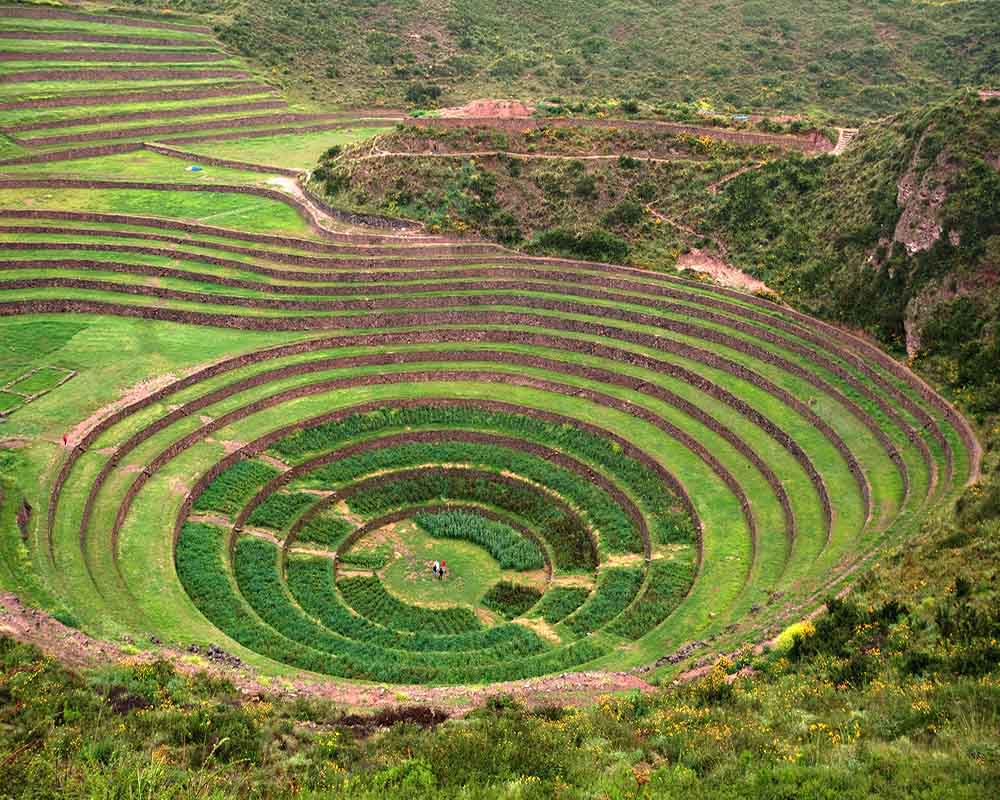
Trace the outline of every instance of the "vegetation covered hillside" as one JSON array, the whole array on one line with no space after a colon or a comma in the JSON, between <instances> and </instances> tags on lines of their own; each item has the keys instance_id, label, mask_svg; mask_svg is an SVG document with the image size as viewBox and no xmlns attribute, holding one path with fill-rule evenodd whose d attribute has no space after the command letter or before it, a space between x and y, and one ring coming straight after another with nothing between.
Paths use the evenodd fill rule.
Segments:
<instances>
[{"instance_id":1,"label":"vegetation covered hillside","mask_svg":"<svg viewBox=\"0 0 1000 800\"><path fill-rule=\"evenodd\" d=\"M535 252L631 264L657 269L670 265L699 238L685 228L705 215L713 187L729 175L780 153L773 145L723 141L660 126L644 129L621 127L558 127L551 122L512 121L508 124L447 128L402 125L354 148L332 148L312 173L312 185L337 205L418 219L434 230L482 237Z\"/></svg>"},{"instance_id":2,"label":"vegetation covered hillside","mask_svg":"<svg viewBox=\"0 0 1000 800\"><path fill-rule=\"evenodd\" d=\"M978 411L1000 411L1000 100L983 101L976 92L971 92L865 127L846 153L837 159L780 159L731 181L706 221L707 229L724 239L734 260L788 299L812 312L869 331L886 344L919 359L922 366L961 394Z\"/></svg>"},{"instance_id":3,"label":"vegetation covered hillside","mask_svg":"<svg viewBox=\"0 0 1000 800\"><path fill-rule=\"evenodd\" d=\"M501 3L478 0L302 0L277 3L266 0L155 0L154 6L203 13L215 21L223 41L262 64L286 84L298 86L318 98L349 103L450 103L486 95L540 99L548 96L634 98L653 105L701 99L738 108L822 109L849 116L874 116L941 97L958 85L996 83L1000 21L990 0L938 3L905 0L823 0L811 3L784 0L720 3L709 0L654 2L647 0L513 0ZM149 0L130 0L137 9L149 9Z\"/></svg>"}]
</instances>

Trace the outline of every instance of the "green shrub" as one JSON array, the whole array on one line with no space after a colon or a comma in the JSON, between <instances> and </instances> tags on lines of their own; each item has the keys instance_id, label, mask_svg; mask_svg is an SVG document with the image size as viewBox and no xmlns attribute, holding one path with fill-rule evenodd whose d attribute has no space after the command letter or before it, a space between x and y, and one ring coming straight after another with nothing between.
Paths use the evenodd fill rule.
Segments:
<instances>
[{"instance_id":1,"label":"green shrub","mask_svg":"<svg viewBox=\"0 0 1000 800\"><path fill-rule=\"evenodd\" d=\"M282 531L288 528L297 517L307 508L314 504L318 500L316 496L304 493L289 493L275 492L269 496L253 510L246 522L252 526L268 528L277 531Z\"/></svg>"},{"instance_id":2,"label":"green shrub","mask_svg":"<svg viewBox=\"0 0 1000 800\"><path fill-rule=\"evenodd\" d=\"M364 617L392 629L411 631L420 631L442 635L478 630L483 626L472 611L466 608L432 609L405 603L389 593L377 577L359 576L339 579L337 586L348 604Z\"/></svg>"},{"instance_id":3,"label":"green shrub","mask_svg":"<svg viewBox=\"0 0 1000 800\"><path fill-rule=\"evenodd\" d=\"M597 228L577 232L566 228L553 228L535 235L528 248L537 252L548 253L586 260L619 263L626 260L629 252L629 246L626 241L605 230Z\"/></svg>"},{"instance_id":4,"label":"green shrub","mask_svg":"<svg viewBox=\"0 0 1000 800\"><path fill-rule=\"evenodd\" d=\"M546 591L535 609L535 613L550 624L558 623L578 609L586 600L590 594L590 588L571 586L557 586Z\"/></svg>"},{"instance_id":5,"label":"green shrub","mask_svg":"<svg viewBox=\"0 0 1000 800\"><path fill-rule=\"evenodd\" d=\"M651 562L646 585L636 602L608 627L610 631L631 640L636 640L644 636L667 618L685 597L693 582L694 572L690 563L659 559Z\"/></svg>"},{"instance_id":6,"label":"green shrub","mask_svg":"<svg viewBox=\"0 0 1000 800\"><path fill-rule=\"evenodd\" d=\"M620 614L635 598L643 582L644 570L640 568L611 567L601 570L596 589L587 602L577 611L563 622L570 630L579 635L584 635L600 628Z\"/></svg>"},{"instance_id":7,"label":"green shrub","mask_svg":"<svg viewBox=\"0 0 1000 800\"><path fill-rule=\"evenodd\" d=\"M334 548L349 534L354 530L354 526L346 520L331 513L323 513L312 517L303 525L299 529L296 535L296 540L305 543L313 543Z\"/></svg>"}]
</instances>

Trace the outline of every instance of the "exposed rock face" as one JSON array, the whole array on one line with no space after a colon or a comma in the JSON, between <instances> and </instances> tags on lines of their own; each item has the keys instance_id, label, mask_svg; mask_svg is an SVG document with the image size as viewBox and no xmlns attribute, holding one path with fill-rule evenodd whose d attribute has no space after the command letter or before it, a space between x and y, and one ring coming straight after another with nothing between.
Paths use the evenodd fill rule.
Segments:
<instances>
[{"instance_id":1,"label":"exposed rock face","mask_svg":"<svg viewBox=\"0 0 1000 800\"><path fill-rule=\"evenodd\" d=\"M894 232L894 241L903 245L909 256L930 249L941 237L943 230L940 218L940 211L948 195L949 178L956 172L944 151L938 155L933 164L919 176L918 165L927 133L931 131L929 127L915 149L909 167L898 183L897 204L902 210ZM955 237L951 237L954 244Z\"/></svg>"}]
</instances>

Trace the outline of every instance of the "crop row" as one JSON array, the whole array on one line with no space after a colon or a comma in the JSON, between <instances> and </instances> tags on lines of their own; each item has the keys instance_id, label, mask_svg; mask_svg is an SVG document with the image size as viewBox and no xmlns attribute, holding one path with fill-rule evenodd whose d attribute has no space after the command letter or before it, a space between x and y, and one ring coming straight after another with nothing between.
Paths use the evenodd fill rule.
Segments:
<instances>
[{"instance_id":1,"label":"crop row","mask_svg":"<svg viewBox=\"0 0 1000 800\"><path fill-rule=\"evenodd\" d=\"M560 500L526 482L509 476L473 470L442 468L428 468L392 473L368 482L369 486L351 494L346 500L352 511L365 516L373 516L391 509L412 506L440 500L458 500L475 502L502 509L526 520L537 530L552 550L556 566L562 569L593 569L597 563L596 548L587 528L576 514Z\"/></svg>"},{"instance_id":2,"label":"crop row","mask_svg":"<svg viewBox=\"0 0 1000 800\"><path fill-rule=\"evenodd\" d=\"M550 588L545 594L532 612L551 624L558 623L577 610L587 599L592 592L589 588L578 586L557 586Z\"/></svg>"},{"instance_id":3,"label":"crop row","mask_svg":"<svg viewBox=\"0 0 1000 800\"><path fill-rule=\"evenodd\" d=\"M665 560L655 560L650 563L649 572L644 589L635 602L609 625L608 630L613 633L634 640L639 639L665 620L681 602L692 586L694 576L690 565L681 561Z\"/></svg>"},{"instance_id":4,"label":"crop row","mask_svg":"<svg viewBox=\"0 0 1000 800\"><path fill-rule=\"evenodd\" d=\"M483 626L471 610L459 607L438 609L423 607L402 602L387 591L378 577L357 576L341 578L337 582L337 587L349 606L362 616L391 629L415 632L419 631L434 635L451 635L480 630Z\"/></svg>"},{"instance_id":5,"label":"crop row","mask_svg":"<svg viewBox=\"0 0 1000 800\"><path fill-rule=\"evenodd\" d=\"M78 21L93 24L106 24L121 27L131 27L180 31L211 35L212 30L209 26L169 22L158 19L119 15L98 15L72 10L34 5L30 6L18 6L0 7L0 18L27 19L53 19Z\"/></svg>"},{"instance_id":6,"label":"crop row","mask_svg":"<svg viewBox=\"0 0 1000 800\"><path fill-rule=\"evenodd\" d=\"M0 62L34 61L45 62L111 62L154 63L165 62L181 64L181 63L223 61L230 58L225 52L202 49L197 50L127 49L99 48L75 48L63 51L49 49L34 51L21 50L0 52Z\"/></svg>"},{"instance_id":7,"label":"crop row","mask_svg":"<svg viewBox=\"0 0 1000 800\"><path fill-rule=\"evenodd\" d=\"M117 127L85 132L50 135L20 140L19 143L28 147L46 147L55 145L132 138L157 138L163 135L178 133L187 133L205 130L230 129L259 127L270 124L281 125L306 122L326 122L341 118L335 115L296 113L271 113L271 114L174 123L139 127ZM241 131L245 136L247 131Z\"/></svg>"},{"instance_id":8,"label":"crop row","mask_svg":"<svg viewBox=\"0 0 1000 800\"><path fill-rule=\"evenodd\" d=\"M65 117L13 124L4 126L5 131L15 133L81 126L108 125L115 123L154 119L163 119L280 108L286 108L286 102L276 97L265 99L231 103L203 105L189 105L179 108L168 108L139 111L129 111L87 116Z\"/></svg>"},{"instance_id":9,"label":"crop row","mask_svg":"<svg viewBox=\"0 0 1000 800\"><path fill-rule=\"evenodd\" d=\"M405 668L422 671L432 677L436 671L458 668L477 662L483 665L505 661L513 656L503 643L495 647L477 651L444 651L427 654L412 652L405 654L385 650L369 643L346 639L329 631L304 614L287 594L278 572L277 548L259 539L244 537L237 542L233 562L233 571L241 593L253 610L266 625L280 634L309 648L362 668L395 670Z\"/></svg>"},{"instance_id":10,"label":"crop row","mask_svg":"<svg viewBox=\"0 0 1000 800\"><path fill-rule=\"evenodd\" d=\"M316 498L310 494L300 493L275 493L270 495L259 505L255 509L248 519L248 523L252 526L268 528L277 531L282 531L288 528L297 516L304 510L315 502Z\"/></svg>"},{"instance_id":11,"label":"crop row","mask_svg":"<svg viewBox=\"0 0 1000 800\"><path fill-rule=\"evenodd\" d=\"M188 79L195 80L213 78L246 79L250 77L248 73L240 69L224 68L104 68L86 68L73 69L61 68L39 69L26 69L0 74L0 84L53 81L141 80L150 79L177 80Z\"/></svg>"},{"instance_id":12,"label":"crop row","mask_svg":"<svg viewBox=\"0 0 1000 800\"><path fill-rule=\"evenodd\" d=\"M517 475L547 488L579 509L599 534L602 545L612 552L640 552L643 548L643 536L632 515L642 524L641 515L624 495L606 479L590 482L591 475L585 466L542 446L494 434L449 430L411 431L363 441L308 462L276 478L265 490L270 489L305 474L298 482L313 488L341 487L366 475L385 470L439 463L470 464Z\"/></svg>"},{"instance_id":13,"label":"crop row","mask_svg":"<svg viewBox=\"0 0 1000 800\"><path fill-rule=\"evenodd\" d=\"M661 542L693 541L693 524L670 489L671 483L631 446L617 438L608 438L605 431L598 431L578 422L552 415L531 416L511 413L498 407L486 407L467 404L395 406L348 417L319 426L301 429L276 443L270 450L291 462L328 450L347 440L395 429L437 426L494 431L554 447L602 467L635 497Z\"/></svg>"},{"instance_id":14,"label":"crop row","mask_svg":"<svg viewBox=\"0 0 1000 800\"><path fill-rule=\"evenodd\" d=\"M539 546L509 525L482 516L464 509L452 509L443 512L418 514L413 518L417 525L434 537L466 540L481 546L495 558L502 569L510 569L522 571L540 569L545 565Z\"/></svg>"},{"instance_id":15,"label":"crop row","mask_svg":"<svg viewBox=\"0 0 1000 800\"><path fill-rule=\"evenodd\" d=\"M467 682L515 674L526 668L529 674L539 674L537 670L551 671L551 664L565 663L579 657L579 649L567 648L521 657L504 642L494 647L475 651L441 651L427 654L385 650L369 643L345 639L329 632L305 615L288 597L278 574L277 549L268 543L251 537L239 540L234 556L234 573L241 592L264 625L256 625L262 634L270 629L313 652L341 673L358 670L360 674L350 675L394 682Z\"/></svg>"},{"instance_id":16,"label":"crop row","mask_svg":"<svg viewBox=\"0 0 1000 800\"><path fill-rule=\"evenodd\" d=\"M635 599L643 583L645 570L637 567L609 567L600 571L595 592L589 598L578 610L564 620L563 624L577 635L585 635L600 629L624 611Z\"/></svg>"},{"instance_id":17,"label":"crop row","mask_svg":"<svg viewBox=\"0 0 1000 800\"><path fill-rule=\"evenodd\" d=\"M341 517L332 513L327 513L311 517L306 523L297 530L296 540L305 543L312 543L334 548L353 530L353 525Z\"/></svg>"},{"instance_id":18,"label":"crop row","mask_svg":"<svg viewBox=\"0 0 1000 800\"><path fill-rule=\"evenodd\" d=\"M424 629L412 632L393 630L375 623L349 609L334 585L334 573L332 562L324 557L291 555L286 563L288 589L303 610L330 630L347 638L370 643L386 649L421 652L462 651L490 649L502 645L511 653L520 657L541 653L547 649L547 645L526 627L507 624L485 628L455 635L435 635Z\"/></svg>"},{"instance_id":19,"label":"crop row","mask_svg":"<svg viewBox=\"0 0 1000 800\"><path fill-rule=\"evenodd\" d=\"M0 102L0 111L13 110L84 106L104 106L119 103L131 103L155 101L170 101L202 99L212 97L231 97L267 93L272 90L268 85L250 81L220 83L208 86L198 85L161 87L157 90L141 90L58 95L49 97Z\"/></svg>"},{"instance_id":20,"label":"crop row","mask_svg":"<svg viewBox=\"0 0 1000 800\"><path fill-rule=\"evenodd\" d=\"M278 475L278 471L263 462L251 460L241 460L216 477L198 498L193 509L198 512L218 511L228 514L235 514L240 510L259 488Z\"/></svg>"},{"instance_id":21,"label":"crop row","mask_svg":"<svg viewBox=\"0 0 1000 800\"><path fill-rule=\"evenodd\" d=\"M210 40L191 38L172 38L140 35L97 33L74 30L31 30L19 29L17 30L0 30L0 39L35 40L66 42L83 42L136 45L143 45L150 48L157 47L216 48L218 43Z\"/></svg>"}]
</instances>

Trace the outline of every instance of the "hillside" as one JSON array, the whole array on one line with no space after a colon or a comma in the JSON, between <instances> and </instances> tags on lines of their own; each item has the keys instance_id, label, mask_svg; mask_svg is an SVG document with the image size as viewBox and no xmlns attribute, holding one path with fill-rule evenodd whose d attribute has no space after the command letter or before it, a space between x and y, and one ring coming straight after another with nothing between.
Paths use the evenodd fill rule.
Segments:
<instances>
[{"instance_id":1,"label":"hillside","mask_svg":"<svg viewBox=\"0 0 1000 800\"><path fill-rule=\"evenodd\" d=\"M811 147L811 139L642 123L597 127L597 120L570 127L559 124L575 120L457 120L458 126L441 127L432 120L387 132L353 147L331 149L313 172L310 184L337 206L421 220L436 232L476 235L536 253L625 263L657 269L670 265L699 238L686 226L704 215L715 185L738 171L780 154L782 144Z\"/></svg>"},{"instance_id":2,"label":"hillside","mask_svg":"<svg viewBox=\"0 0 1000 800\"><path fill-rule=\"evenodd\" d=\"M537 100L551 96L586 100L631 97L653 106L704 99L717 107L782 109L796 113L816 108L851 118L879 115L944 96L959 85L997 84L1000 23L990 0L943 3L828 0L812 3L752 0L723 4L701 0L650 3L645 0L513 0L499 4L482 0L299 0L277 3L266 0L132 0L138 10L153 6L200 13L214 21L223 41L267 69L277 79L303 97L345 104L452 104L477 97L506 96Z\"/></svg>"},{"instance_id":3,"label":"hillside","mask_svg":"<svg viewBox=\"0 0 1000 800\"><path fill-rule=\"evenodd\" d=\"M728 185L706 221L707 228L727 242L733 260L793 302L824 317L867 330L888 345L906 353L980 412L1000 410L1000 295L997 290L1000 271L1000 100L983 101L974 91L865 127L846 153L837 159L774 160L762 169L738 177Z\"/></svg>"},{"instance_id":4,"label":"hillside","mask_svg":"<svg viewBox=\"0 0 1000 800\"><path fill-rule=\"evenodd\" d=\"M691 265L730 263L789 302L812 313L865 331L909 357L940 382L959 392L977 412L996 411L1000 370L1000 303L995 287L1000 276L1000 172L1000 101L971 91L864 126L843 155L827 157L825 140L802 134L772 136L724 129L682 130L663 124L581 122L581 126L563 127L559 119L532 121L468 121L443 127L431 121L382 133L373 141L329 151L313 173L313 185L338 205L418 219L441 231L475 234L536 253L627 263L661 271Z\"/></svg>"}]
</instances>

